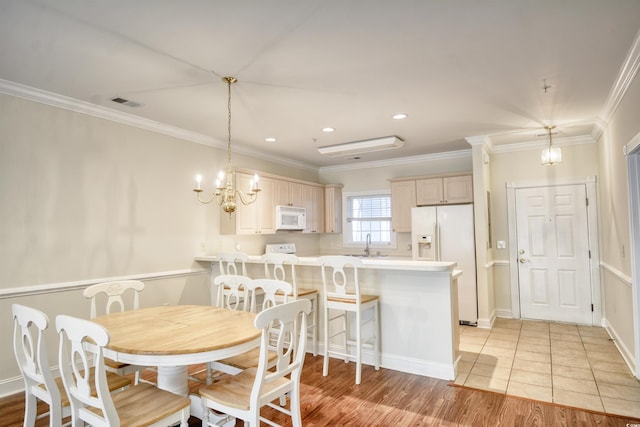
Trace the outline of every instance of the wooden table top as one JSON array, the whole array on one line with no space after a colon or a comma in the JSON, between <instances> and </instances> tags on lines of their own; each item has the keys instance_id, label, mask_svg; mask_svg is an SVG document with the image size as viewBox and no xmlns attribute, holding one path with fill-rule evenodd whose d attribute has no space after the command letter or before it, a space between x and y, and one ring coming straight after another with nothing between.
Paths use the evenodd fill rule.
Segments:
<instances>
[{"instance_id":1,"label":"wooden table top","mask_svg":"<svg viewBox=\"0 0 640 427\"><path fill-rule=\"evenodd\" d=\"M187 305L161 306L121 312L97 317L91 320L104 326L109 332L111 340L107 348L119 352L135 355L181 355L210 352L240 345L259 338L262 332L254 327L255 314L241 311L235 311L209 306Z\"/></svg>"}]
</instances>

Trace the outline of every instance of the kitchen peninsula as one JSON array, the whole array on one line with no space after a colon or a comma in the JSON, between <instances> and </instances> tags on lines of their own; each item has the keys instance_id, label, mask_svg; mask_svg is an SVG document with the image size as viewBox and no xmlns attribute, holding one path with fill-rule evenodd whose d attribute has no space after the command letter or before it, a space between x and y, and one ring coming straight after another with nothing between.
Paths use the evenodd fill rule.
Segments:
<instances>
[{"instance_id":1,"label":"kitchen peninsula","mask_svg":"<svg viewBox=\"0 0 640 427\"><path fill-rule=\"evenodd\" d=\"M381 366L385 368L442 379L451 380L455 378L459 352L457 279L462 272L454 269L456 262L433 262L381 257L362 258L364 266L359 272L362 292L380 296L381 346ZM323 295L321 270L316 257L299 257L299 262L296 266L296 279L299 287L317 289ZM247 268L249 277L265 277L264 268L259 256L250 256ZM218 273L218 265L216 256L199 256L194 259L202 263L210 263L212 270L212 280ZM320 319L318 327L319 345L322 350L323 336L322 296L320 302ZM374 365L372 353L363 350L363 363Z\"/></svg>"}]
</instances>

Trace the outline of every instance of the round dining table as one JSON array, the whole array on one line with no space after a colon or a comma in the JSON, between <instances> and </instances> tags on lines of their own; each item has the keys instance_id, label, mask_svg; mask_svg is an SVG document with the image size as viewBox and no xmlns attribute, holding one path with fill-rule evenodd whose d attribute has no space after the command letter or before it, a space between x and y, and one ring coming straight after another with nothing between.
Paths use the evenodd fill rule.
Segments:
<instances>
[{"instance_id":1,"label":"round dining table","mask_svg":"<svg viewBox=\"0 0 640 427\"><path fill-rule=\"evenodd\" d=\"M97 317L92 320L106 328L110 335L110 341L104 350L104 356L116 361L137 365L157 367L157 383L158 387L180 395L188 396L188 365L214 361L241 354L259 345L261 332L254 327L254 313L201 305L177 305L175 306L160 306L120 312Z\"/></svg>"}]
</instances>

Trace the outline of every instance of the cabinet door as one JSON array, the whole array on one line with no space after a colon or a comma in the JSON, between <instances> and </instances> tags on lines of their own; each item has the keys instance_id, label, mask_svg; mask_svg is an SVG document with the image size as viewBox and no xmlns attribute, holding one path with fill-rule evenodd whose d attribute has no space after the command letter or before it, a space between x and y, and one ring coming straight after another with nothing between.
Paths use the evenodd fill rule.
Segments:
<instances>
[{"instance_id":1,"label":"cabinet door","mask_svg":"<svg viewBox=\"0 0 640 427\"><path fill-rule=\"evenodd\" d=\"M406 181L397 181L391 182L392 208L392 227L395 232L411 232L411 208L416 206L416 180L408 180Z\"/></svg>"},{"instance_id":2,"label":"cabinet door","mask_svg":"<svg viewBox=\"0 0 640 427\"><path fill-rule=\"evenodd\" d=\"M288 181L278 179L274 179L274 201L275 205L290 205L289 185Z\"/></svg>"},{"instance_id":3,"label":"cabinet door","mask_svg":"<svg viewBox=\"0 0 640 427\"><path fill-rule=\"evenodd\" d=\"M305 200L308 196L310 199L310 203L305 203L305 207L307 208L307 222L305 232L316 233L320 233L324 232L324 190L322 187L312 186L305 186Z\"/></svg>"},{"instance_id":4,"label":"cabinet door","mask_svg":"<svg viewBox=\"0 0 640 427\"><path fill-rule=\"evenodd\" d=\"M443 179L439 177L435 178L420 179L416 180L416 202L418 206L435 205L445 203L443 188Z\"/></svg>"},{"instance_id":5,"label":"cabinet door","mask_svg":"<svg viewBox=\"0 0 640 427\"><path fill-rule=\"evenodd\" d=\"M258 196L258 202L259 211L258 218L259 216L258 232L261 234L275 234L276 228L275 203L274 204L275 184L276 179L264 178L260 182L260 186L261 190Z\"/></svg>"},{"instance_id":6,"label":"cabinet door","mask_svg":"<svg viewBox=\"0 0 640 427\"><path fill-rule=\"evenodd\" d=\"M259 212L259 204L263 195L263 191L258 192L258 199L254 203L244 206L240 200L236 200L237 204L236 212L230 215L236 215L236 234L256 234L258 230ZM244 191L248 191L250 185L250 181L253 176L248 174L240 173L235 173L235 182L236 188ZM227 220L228 213L221 212L221 221ZM260 186L262 189L264 183L262 179L260 182Z\"/></svg>"},{"instance_id":7,"label":"cabinet door","mask_svg":"<svg viewBox=\"0 0 640 427\"><path fill-rule=\"evenodd\" d=\"M473 194L472 175L466 175L462 176L443 177L443 193L444 203L452 204L453 203L468 203L473 202Z\"/></svg>"},{"instance_id":8,"label":"cabinet door","mask_svg":"<svg viewBox=\"0 0 640 427\"><path fill-rule=\"evenodd\" d=\"M310 201L311 196L307 185L293 182L289 182L289 196L288 203L290 206L303 207L305 206L305 202Z\"/></svg>"},{"instance_id":9,"label":"cabinet door","mask_svg":"<svg viewBox=\"0 0 640 427\"><path fill-rule=\"evenodd\" d=\"M324 231L327 233L342 233L342 224L341 220L342 216L342 191L340 186L331 185L327 185L324 190L325 195L324 202Z\"/></svg>"}]
</instances>

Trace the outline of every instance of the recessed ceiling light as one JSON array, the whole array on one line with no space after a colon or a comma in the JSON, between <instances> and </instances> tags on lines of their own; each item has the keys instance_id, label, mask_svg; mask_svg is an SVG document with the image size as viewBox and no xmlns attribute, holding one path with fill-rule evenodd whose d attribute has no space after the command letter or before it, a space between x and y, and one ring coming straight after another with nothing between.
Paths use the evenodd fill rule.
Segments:
<instances>
[{"instance_id":1,"label":"recessed ceiling light","mask_svg":"<svg viewBox=\"0 0 640 427\"><path fill-rule=\"evenodd\" d=\"M272 137L269 137L265 138L265 141L270 142L275 142L276 140L277 139Z\"/></svg>"},{"instance_id":2,"label":"recessed ceiling light","mask_svg":"<svg viewBox=\"0 0 640 427\"><path fill-rule=\"evenodd\" d=\"M326 127L322 129L322 131L327 133L334 132L335 130L335 128L330 127Z\"/></svg>"},{"instance_id":3,"label":"recessed ceiling light","mask_svg":"<svg viewBox=\"0 0 640 427\"><path fill-rule=\"evenodd\" d=\"M393 119L398 120L404 119L408 117L408 115L404 113L399 113L392 116Z\"/></svg>"}]
</instances>

